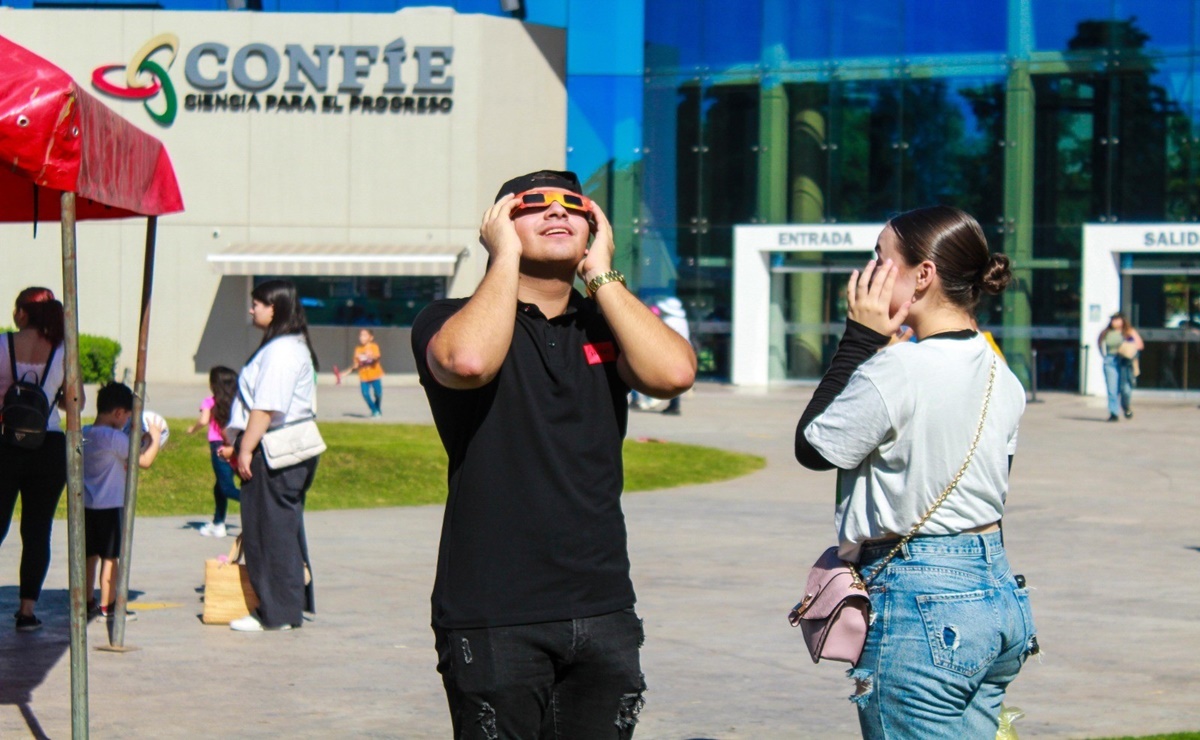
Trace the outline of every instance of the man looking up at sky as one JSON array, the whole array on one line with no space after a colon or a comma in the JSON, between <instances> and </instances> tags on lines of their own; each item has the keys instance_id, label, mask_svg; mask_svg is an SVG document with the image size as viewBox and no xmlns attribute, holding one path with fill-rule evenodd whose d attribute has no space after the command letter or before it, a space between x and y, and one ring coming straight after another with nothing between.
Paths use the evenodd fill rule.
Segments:
<instances>
[{"instance_id":1,"label":"man looking up at sky","mask_svg":"<svg viewBox=\"0 0 1200 740\"><path fill-rule=\"evenodd\" d=\"M584 196L574 172L539 171L507 181L482 219L479 239L489 255L489 268L473 297L432 302L415 320L411 338L418 371L449 460L449 487L431 607L439 665L457 738L631 738L645 687L638 657L643 635L630 576L626 531L620 500L623 487L622 445L627 423L628 390L666 399L686 391L694 382L696 361L692 348L625 288L623 276L612 268L615 247L611 227L602 209ZM577 277L585 284L587 296L572 288Z\"/></svg>"}]
</instances>

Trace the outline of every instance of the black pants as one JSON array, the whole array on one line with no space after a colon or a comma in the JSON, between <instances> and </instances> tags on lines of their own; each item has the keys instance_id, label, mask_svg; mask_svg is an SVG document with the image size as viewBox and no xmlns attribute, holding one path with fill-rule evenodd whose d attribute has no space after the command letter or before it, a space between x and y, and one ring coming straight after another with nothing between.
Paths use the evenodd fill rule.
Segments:
<instances>
[{"instance_id":1,"label":"black pants","mask_svg":"<svg viewBox=\"0 0 1200 740\"><path fill-rule=\"evenodd\" d=\"M528 625L471 629L434 629L438 659L452 719L454 739L534 738L568 740L602 738L617 740L631 738L643 701L645 683L640 668L639 650L644 636L641 622L632 608L602 616Z\"/></svg>"},{"instance_id":2,"label":"black pants","mask_svg":"<svg viewBox=\"0 0 1200 740\"><path fill-rule=\"evenodd\" d=\"M20 569L20 598L36 601L39 597L49 566L51 555L51 536L53 519L66 482L66 436L60 432L52 432L47 434L41 447L35 450L20 449L0 443L0 544L4 541L9 529L16 501L19 494L22 506L20 529L22 544L22 553Z\"/></svg>"},{"instance_id":3,"label":"black pants","mask_svg":"<svg viewBox=\"0 0 1200 740\"><path fill-rule=\"evenodd\" d=\"M270 470L266 465L261 450L256 450L251 463L252 478L244 482L240 493L243 536L243 549L250 580L260 601L256 616L265 627L302 626L302 611L315 611L312 584L305 585L305 565L309 563L303 516L306 494L313 481L319 457L279 470Z\"/></svg>"}]
</instances>

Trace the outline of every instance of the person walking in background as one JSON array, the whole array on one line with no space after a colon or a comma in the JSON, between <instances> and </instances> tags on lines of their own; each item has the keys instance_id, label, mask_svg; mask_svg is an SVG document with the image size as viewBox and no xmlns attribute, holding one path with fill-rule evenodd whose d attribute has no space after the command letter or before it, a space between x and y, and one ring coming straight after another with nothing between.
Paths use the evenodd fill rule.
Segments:
<instances>
[{"instance_id":1,"label":"person walking in background","mask_svg":"<svg viewBox=\"0 0 1200 740\"><path fill-rule=\"evenodd\" d=\"M7 535L18 496L22 505L20 529L22 548L20 569L19 610L14 614L17 631L35 631L43 625L34 612L50 564L52 523L67 477L66 437L62 430L58 406L65 377L63 347L64 317L62 305L48 288L32 287L21 291L16 300L12 319L18 331L0 337L0 407L14 381L31 382L40 388L49 406L45 435L40 445L32 449L0 441L0 545Z\"/></svg>"},{"instance_id":2,"label":"person walking in background","mask_svg":"<svg viewBox=\"0 0 1200 740\"><path fill-rule=\"evenodd\" d=\"M100 388L97 394L97 415L94 423L83 429L84 496L85 514L85 550L87 558L86 590L89 616L111 617L116 598L117 571L123 536L123 517L130 438L124 429L131 420L134 399L132 390L124 384L113 382ZM141 469L149 468L159 453L164 426L157 420L147 426L138 463ZM98 604L92 595L98 572L100 599ZM126 612L127 619L136 619L136 613Z\"/></svg>"},{"instance_id":3,"label":"person walking in background","mask_svg":"<svg viewBox=\"0 0 1200 740\"><path fill-rule=\"evenodd\" d=\"M211 461L215 479L213 490L215 508L212 522L199 527L200 536L223 538L227 533L225 522L229 500L239 501L239 492L234 477L233 466L218 454L221 448L232 443L225 435L225 427L229 423L231 407L237 392L238 373L226 366L215 366L210 369L209 380L210 395L202 401L197 421L188 427L187 433L191 434L201 428L206 429Z\"/></svg>"},{"instance_id":4,"label":"person walking in background","mask_svg":"<svg viewBox=\"0 0 1200 740\"><path fill-rule=\"evenodd\" d=\"M350 371L358 373L361 392L372 417L381 417L382 378L384 373L380 360L381 353L371 330L364 328L359 331L359 345L355 348L353 361Z\"/></svg>"},{"instance_id":5,"label":"person walking in background","mask_svg":"<svg viewBox=\"0 0 1200 740\"><path fill-rule=\"evenodd\" d=\"M679 298L672 296L658 301L656 306L664 323L690 343L690 333L685 309L683 303ZM663 414L674 415L681 415L681 396L676 396L669 400L667 407L662 412Z\"/></svg>"},{"instance_id":6,"label":"person walking in background","mask_svg":"<svg viewBox=\"0 0 1200 740\"><path fill-rule=\"evenodd\" d=\"M990 253L982 230L974 218L957 209L941 206L909 211L890 220L878 237L876 258L850 276L846 330L829 368L800 419L795 436L795 456L807 469L838 470L835 516L840 558L856 565L867 586L871 612L862 654L849 675L856 683L855 703L863 738L994 738L1006 688L1038 646L1025 583L1010 570L1000 529L1026 391L975 328L974 311L983 293L1000 294L1012 278L1007 257ZM919 342L896 341L903 323L909 324Z\"/></svg>"},{"instance_id":7,"label":"person walking in background","mask_svg":"<svg viewBox=\"0 0 1200 740\"><path fill-rule=\"evenodd\" d=\"M1135 379L1135 365L1140 351L1144 349L1144 343L1138 332L1131 326L1123 313L1117 312L1111 316L1109 324L1102 330L1097 340L1102 358L1107 394L1109 422L1119 422L1118 412L1123 412L1125 418L1131 418L1133 414L1131 404L1133 387Z\"/></svg>"},{"instance_id":8,"label":"person walking in background","mask_svg":"<svg viewBox=\"0 0 1200 740\"><path fill-rule=\"evenodd\" d=\"M286 630L302 626L304 611L315 611L303 514L306 496L314 478L319 455L276 469L268 468L260 443L268 432L315 418L315 372L317 360L310 341L305 316L292 281L270 279L252 290L251 320L263 333L262 342L239 374L237 395L232 405L228 430L236 439L232 450L223 448L221 456L232 455L243 483L241 490L243 549L250 580L261 603L253 613L230 623L234 631Z\"/></svg>"},{"instance_id":9,"label":"person walking in background","mask_svg":"<svg viewBox=\"0 0 1200 740\"><path fill-rule=\"evenodd\" d=\"M584 196L574 172L539 171L506 182L481 221L480 242L489 254L489 269L472 297L434 301L416 317L411 348L448 459L448 492L431 607L435 644L455 737L631 738L646 690L638 656L644 633L634 607L625 522L620 503L623 485L622 443L629 418L626 394L631 388L667 399L691 387L697 366L691 347L653 315L624 285L624 277L612 268L614 245L611 227L601 209ZM587 287L587 298L571 288L576 277Z\"/></svg>"}]
</instances>

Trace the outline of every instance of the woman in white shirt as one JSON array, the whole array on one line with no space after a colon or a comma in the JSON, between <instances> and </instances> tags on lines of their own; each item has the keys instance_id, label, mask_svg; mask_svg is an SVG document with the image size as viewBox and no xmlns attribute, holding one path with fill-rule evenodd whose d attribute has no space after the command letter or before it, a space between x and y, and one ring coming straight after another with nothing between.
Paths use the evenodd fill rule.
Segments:
<instances>
[{"instance_id":1,"label":"woman in white shirt","mask_svg":"<svg viewBox=\"0 0 1200 740\"><path fill-rule=\"evenodd\" d=\"M268 431L315 417L315 370L318 365L308 335L306 320L293 283L282 279L263 282L252 291L252 322L264 332L263 341L239 374L238 391L230 412L229 438L237 438L232 451L242 481L241 506L244 550L249 577L261 603L255 612L230 624L235 631L285 630L302 626L302 611L314 611L311 579L306 585L309 564L303 516L306 494L312 483L320 456L274 470L267 466L259 443Z\"/></svg>"},{"instance_id":2,"label":"woman in white shirt","mask_svg":"<svg viewBox=\"0 0 1200 740\"><path fill-rule=\"evenodd\" d=\"M977 330L974 313L982 294L1003 292L1011 277L1007 257L990 253L976 219L957 209L940 206L910 211L891 219L878 238L876 259L849 278L847 328L829 369L800 420L796 437L796 457L806 468L839 470L835 518L841 558L855 564L869 584L871 616L863 652L851 675L857 682L856 703L863 737L979 738L995 736L1004 691L1037 645L1024 579L1010 572L999 527L1025 394L1022 386ZM933 506L963 466L977 432L980 439L961 479L915 536L889 562L888 555ZM910 338L901 325L907 323L918 342L894 341Z\"/></svg>"},{"instance_id":3,"label":"woman in white shirt","mask_svg":"<svg viewBox=\"0 0 1200 740\"><path fill-rule=\"evenodd\" d=\"M50 405L46 434L41 445L35 449L25 449L0 442L0 544L6 537L18 495L22 503L21 525L22 553L20 569L20 606L14 617L17 631L35 631L43 624L33 612L50 564L52 522L67 478L66 443L56 402L64 380L63 347L64 317L62 305L48 288L30 287L18 294L12 319L18 330L11 335L12 355L8 335L0 335L0 406L13 381L13 362L18 377L40 385Z\"/></svg>"}]
</instances>

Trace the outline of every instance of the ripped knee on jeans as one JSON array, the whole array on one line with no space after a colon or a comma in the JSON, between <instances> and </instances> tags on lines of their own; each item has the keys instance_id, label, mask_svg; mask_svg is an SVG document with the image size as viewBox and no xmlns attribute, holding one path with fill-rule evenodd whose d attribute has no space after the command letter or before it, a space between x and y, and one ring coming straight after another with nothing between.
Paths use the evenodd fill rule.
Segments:
<instances>
[{"instance_id":1,"label":"ripped knee on jeans","mask_svg":"<svg viewBox=\"0 0 1200 740\"><path fill-rule=\"evenodd\" d=\"M645 704L644 692L647 688L642 674L639 690L635 692L623 694L620 699L617 718L614 723L622 737L630 736L638 721L639 715Z\"/></svg>"},{"instance_id":2,"label":"ripped knee on jeans","mask_svg":"<svg viewBox=\"0 0 1200 740\"><path fill-rule=\"evenodd\" d=\"M855 681L856 692L848 698L854 703L861 709L866 707L873 689L873 676L872 671L865 669L852 669L846 673L848 677Z\"/></svg>"},{"instance_id":3,"label":"ripped knee on jeans","mask_svg":"<svg viewBox=\"0 0 1200 740\"><path fill-rule=\"evenodd\" d=\"M498 740L497 719L495 710L489 703L485 702L481 706L477 719L486 740Z\"/></svg>"}]
</instances>

